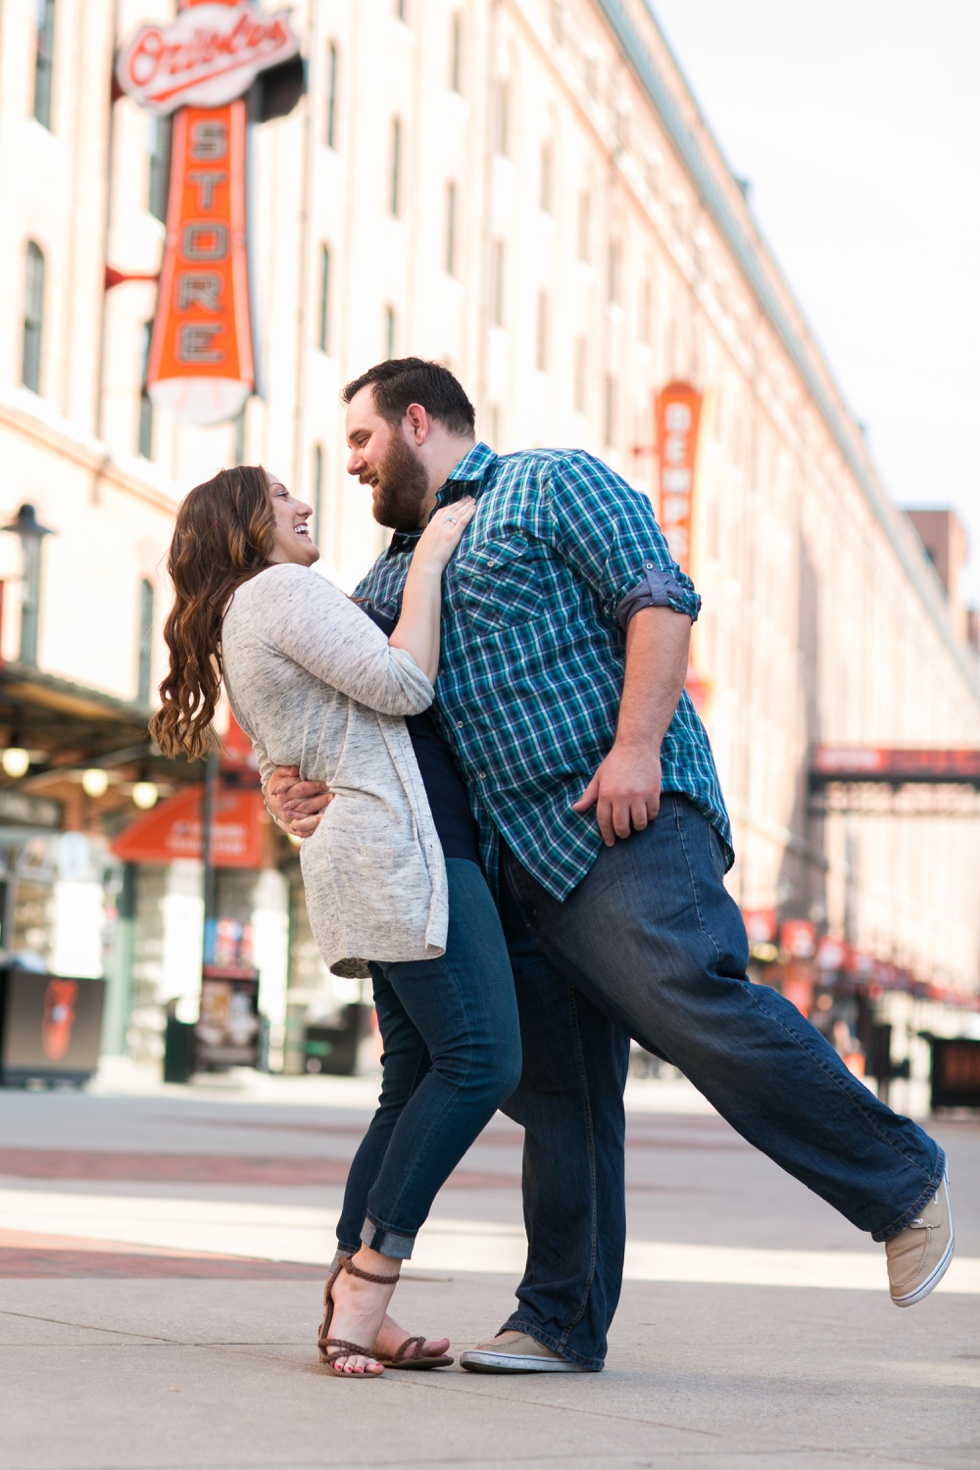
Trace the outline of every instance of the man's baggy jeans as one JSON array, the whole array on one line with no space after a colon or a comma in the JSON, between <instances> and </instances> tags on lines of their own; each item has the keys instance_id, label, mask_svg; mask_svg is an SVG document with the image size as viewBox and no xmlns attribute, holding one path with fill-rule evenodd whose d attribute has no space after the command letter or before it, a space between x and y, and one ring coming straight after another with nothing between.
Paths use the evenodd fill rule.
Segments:
<instances>
[{"instance_id":1,"label":"man's baggy jeans","mask_svg":"<svg viewBox=\"0 0 980 1470\"><path fill-rule=\"evenodd\" d=\"M563 903L553 898L506 849L502 856L501 905L521 1011L524 1064L521 1086L504 1109L526 1128L524 1179L529 1255L516 1312L507 1323L590 1368L601 1367L620 1288L625 1237L623 1088L628 1060L628 1035L677 1066L740 1134L879 1242L902 1231L936 1192L945 1168L945 1154L915 1123L892 1112L847 1070L837 1053L788 1000L746 978L747 941L739 909L723 885L724 849L709 821L683 796L665 795L657 819L645 830L602 850L589 874Z\"/></svg>"}]
</instances>

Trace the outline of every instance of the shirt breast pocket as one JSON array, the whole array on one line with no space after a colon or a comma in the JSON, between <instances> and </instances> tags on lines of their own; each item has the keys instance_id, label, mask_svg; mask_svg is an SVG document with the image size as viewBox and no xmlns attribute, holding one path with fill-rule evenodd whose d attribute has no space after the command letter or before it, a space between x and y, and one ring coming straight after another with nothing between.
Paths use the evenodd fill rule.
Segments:
<instances>
[{"instance_id":1,"label":"shirt breast pocket","mask_svg":"<svg viewBox=\"0 0 980 1470\"><path fill-rule=\"evenodd\" d=\"M549 569L545 549L523 536L511 536L504 539L488 540L458 556L454 565L454 583L462 626L467 630L482 634L490 634L518 627L538 618L546 606Z\"/></svg>"}]
</instances>

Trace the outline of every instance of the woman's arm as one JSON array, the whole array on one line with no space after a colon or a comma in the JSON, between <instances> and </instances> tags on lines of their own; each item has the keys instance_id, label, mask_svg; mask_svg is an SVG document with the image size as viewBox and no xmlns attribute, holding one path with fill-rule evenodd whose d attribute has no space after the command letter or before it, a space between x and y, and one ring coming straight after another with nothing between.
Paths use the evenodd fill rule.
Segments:
<instances>
[{"instance_id":1,"label":"woman's arm","mask_svg":"<svg viewBox=\"0 0 980 1470\"><path fill-rule=\"evenodd\" d=\"M389 639L390 646L404 649L412 655L422 672L434 683L438 670L440 646L440 627L443 572L475 511L475 500L467 497L435 512L418 542L405 583L400 617Z\"/></svg>"}]
</instances>

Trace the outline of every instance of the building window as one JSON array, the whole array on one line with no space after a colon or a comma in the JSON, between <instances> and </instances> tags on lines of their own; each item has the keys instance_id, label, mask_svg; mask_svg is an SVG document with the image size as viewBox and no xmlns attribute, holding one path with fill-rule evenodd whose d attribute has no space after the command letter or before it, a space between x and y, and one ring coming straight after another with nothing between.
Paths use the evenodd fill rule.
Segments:
<instances>
[{"instance_id":1,"label":"building window","mask_svg":"<svg viewBox=\"0 0 980 1470\"><path fill-rule=\"evenodd\" d=\"M143 457L149 459L153 458L153 439L154 417L153 404L148 392L146 383L150 345L153 325L152 321L144 324L142 338L142 356L140 378L140 395L138 425L138 453Z\"/></svg>"},{"instance_id":2,"label":"building window","mask_svg":"<svg viewBox=\"0 0 980 1470\"><path fill-rule=\"evenodd\" d=\"M154 600L154 589L150 580L144 579L140 582L139 595L139 631L137 699L147 705L151 699L152 671L152 655Z\"/></svg>"},{"instance_id":3,"label":"building window","mask_svg":"<svg viewBox=\"0 0 980 1470\"><path fill-rule=\"evenodd\" d=\"M616 424L618 409L618 398L616 381L612 375L607 375L605 379L603 437L605 446L613 446L616 436Z\"/></svg>"},{"instance_id":4,"label":"building window","mask_svg":"<svg viewBox=\"0 0 980 1470\"><path fill-rule=\"evenodd\" d=\"M449 182L446 188L446 233L445 266L446 272L451 276L456 276L456 248L457 222L456 218L457 204L457 190L454 182Z\"/></svg>"},{"instance_id":5,"label":"building window","mask_svg":"<svg viewBox=\"0 0 980 1470\"><path fill-rule=\"evenodd\" d=\"M550 138L543 141L540 152L539 207L542 212L549 215L554 213L553 202L553 144Z\"/></svg>"},{"instance_id":6,"label":"building window","mask_svg":"<svg viewBox=\"0 0 980 1470\"><path fill-rule=\"evenodd\" d=\"M26 246L22 359L21 379L24 385L36 393L40 393L40 380L45 282L45 263L43 253L34 241L29 241Z\"/></svg>"},{"instance_id":7,"label":"building window","mask_svg":"<svg viewBox=\"0 0 980 1470\"><path fill-rule=\"evenodd\" d=\"M314 541L319 543L321 532L321 526L323 487L324 452L322 445L317 444L314 449L313 482L312 500L313 504L313 526L311 534Z\"/></svg>"},{"instance_id":8,"label":"building window","mask_svg":"<svg viewBox=\"0 0 980 1470\"><path fill-rule=\"evenodd\" d=\"M400 119L396 118L392 120L391 137L390 198L390 213L396 218L400 217L401 211L401 159L402 147L401 124Z\"/></svg>"},{"instance_id":9,"label":"building window","mask_svg":"<svg viewBox=\"0 0 980 1470\"><path fill-rule=\"evenodd\" d=\"M37 0L36 8L37 18L35 74L33 115L45 128L50 129L51 123L52 88L55 20L55 0Z\"/></svg>"},{"instance_id":10,"label":"building window","mask_svg":"<svg viewBox=\"0 0 980 1470\"><path fill-rule=\"evenodd\" d=\"M590 257L591 211L591 199L588 191L584 190L579 194L577 222L577 254L580 261L587 262Z\"/></svg>"},{"instance_id":11,"label":"building window","mask_svg":"<svg viewBox=\"0 0 980 1470\"><path fill-rule=\"evenodd\" d=\"M329 247L324 244L321 249L320 267L318 335L318 347L321 352L329 353L330 302L330 277L331 259Z\"/></svg>"},{"instance_id":12,"label":"building window","mask_svg":"<svg viewBox=\"0 0 980 1470\"><path fill-rule=\"evenodd\" d=\"M326 104L325 133L325 143L328 148L337 149L337 103L338 81L338 47L332 40L327 47L326 74L327 97Z\"/></svg>"},{"instance_id":13,"label":"building window","mask_svg":"<svg viewBox=\"0 0 980 1470\"><path fill-rule=\"evenodd\" d=\"M246 454L246 409L244 405L234 421L233 462L237 465L245 464Z\"/></svg>"},{"instance_id":14,"label":"building window","mask_svg":"<svg viewBox=\"0 0 980 1470\"><path fill-rule=\"evenodd\" d=\"M576 413L585 414L586 408L587 343L585 336L578 336L575 341L574 354L573 381L573 406Z\"/></svg>"},{"instance_id":15,"label":"building window","mask_svg":"<svg viewBox=\"0 0 980 1470\"><path fill-rule=\"evenodd\" d=\"M408 5L407 0L394 0L394 11L397 19L403 23L407 24L408 20Z\"/></svg>"},{"instance_id":16,"label":"building window","mask_svg":"<svg viewBox=\"0 0 980 1470\"><path fill-rule=\"evenodd\" d=\"M507 77L498 80L496 91L495 124L495 152L499 155L504 157L509 156L510 128L510 81Z\"/></svg>"},{"instance_id":17,"label":"building window","mask_svg":"<svg viewBox=\"0 0 980 1470\"><path fill-rule=\"evenodd\" d=\"M385 340L384 351L384 360L392 360L395 355L396 331L396 314L393 306L389 305L385 308L384 325L384 336Z\"/></svg>"},{"instance_id":18,"label":"building window","mask_svg":"<svg viewBox=\"0 0 980 1470\"><path fill-rule=\"evenodd\" d=\"M503 327L505 316L504 308L505 290L505 246L503 240L496 240L493 249L492 310L492 319L494 324L499 327Z\"/></svg>"},{"instance_id":19,"label":"building window","mask_svg":"<svg viewBox=\"0 0 980 1470\"><path fill-rule=\"evenodd\" d=\"M650 344L652 340L652 279L648 276L644 279L641 289L639 329L639 340L645 344Z\"/></svg>"},{"instance_id":20,"label":"building window","mask_svg":"<svg viewBox=\"0 0 980 1470\"><path fill-rule=\"evenodd\" d=\"M597 96L599 87L598 68L598 61L594 54L588 53L585 58L584 69L584 78L586 89L590 96L594 98Z\"/></svg>"},{"instance_id":21,"label":"building window","mask_svg":"<svg viewBox=\"0 0 980 1470\"><path fill-rule=\"evenodd\" d=\"M462 77L462 16L460 10L454 10L451 19L450 54L449 83L450 91L461 95L462 91L461 81Z\"/></svg>"},{"instance_id":22,"label":"building window","mask_svg":"<svg viewBox=\"0 0 980 1470\"><path fill-rule=\"evenodd\" d=\"M165 221L167 209L171 163L172 117L150 117L149 122L150 130L148 192L147 208L149 213L160 221Z\"/></svg>"},{"instance_id":23,"label":"building window","mask_svg":"<svg viewBox=\"0 0 980 1470\"><path fill-rule=\"evenodd\" d=\"M607 271L607 299L610 305L618 302L620 298L621 260L621 247L619 241L611 240L609 244Z\"/></svg>"},{"instance_id":24,"label":"building window","mask_svg":"<svg viewBox=\"0 0 980 1470\"><path fill-rule=\"evenodd\" d=\"M549 306L548 292L542 290L538 292L537 301L536 324L536 364L537 370L544 373L548 371Z\"/></svg>"}]
</instances>

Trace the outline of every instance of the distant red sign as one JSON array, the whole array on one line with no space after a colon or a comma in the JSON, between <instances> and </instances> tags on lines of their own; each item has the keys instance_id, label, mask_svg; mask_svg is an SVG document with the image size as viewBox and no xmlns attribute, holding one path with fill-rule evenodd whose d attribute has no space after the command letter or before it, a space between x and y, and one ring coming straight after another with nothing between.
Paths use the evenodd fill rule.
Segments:
<instances>
[{"instance_id":1,"label":"distant red sign","mask_svg":"<svg viewBox=\"0 0 980 1470\"><path fill-rule=\"evenodd\" d=\"M690 573L692 516L699 428L702 396L691 384L672 380L656 397L657 444L660 468L660 520L672 556L682 571Z\"/></svg>"},{"instance_id":2,"label":"distant red sign","mask_svg":"<svg viewBox=\"0 0 980 1470\"><path fill-rule=\"evenodd\" d=\"M863 748L819 746L814 752L811 770L815 775L838 780L862 781L941 782L967 782L973 784L980 782L980 749L883 748Z\"/></svg>"},{"instance_id":3,"label":"distant red sign","mask_svg":"<svg viewBox=\"0 0 980 1470\"><path fill-rule=\"evenodd\" d=\"M743 910L742 915L748 939L750 944L773 943L777 935L777 913L775 908Z\"/></svg>"},{"instance_id":4,"label":"distant red sign","mask_svg":"<svg viewBox=\"0 0 980 1470\"><path fill-rule=\"evenodd\" d=\"M818 942L815 956L817 969L830 972L842 970L847 967L850 956L850 948L844 940L825 935Z\"/></svg>"},{"instance_id":5,"label":"distant red sign","mask_svg":"<svg viewBox=\"0 0 980 1470\"><path fill-rule=\"evenodd\" d=\"M786 920L782 925L780 939L781 947L794 959L812 959L816 952L816 926L811 921L799 919Z\"/></svg>"},{"instance_id":6,"label":"distant red sign","mask_svg":"<svg viewBox=\"0 0 980 1470\"><path fill-rule=\"evenodd\" d=\"M202 846L202 786L197 784L164 801L134 821L112 844L113 854L125 861L140 863L167 863L179 858L201 859ZM258 868L261 864L265 815L260 792L222 789L217 795L211 846L213 865L225 868Z\"/></svg>"}]
</instances>

